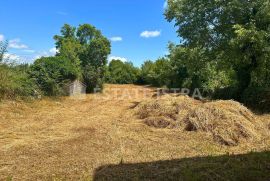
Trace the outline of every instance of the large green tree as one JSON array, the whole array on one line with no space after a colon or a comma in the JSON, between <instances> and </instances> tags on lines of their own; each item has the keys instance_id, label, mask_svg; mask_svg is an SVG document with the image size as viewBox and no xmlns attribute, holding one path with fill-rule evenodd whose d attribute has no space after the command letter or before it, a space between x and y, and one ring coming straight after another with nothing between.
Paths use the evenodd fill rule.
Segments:
<instances>
[{"instance_id":1,"label":"large green tree","mask_svg":"<svg viewBox=\"0 0 270 181\"><path fill-rule=\"evenodd\" d=\"M160 58L155 61L156 62L148 61L150 60L144 62L144 63L141 67L141 78L144 84L150 84L148 85L158 86L163 87L161 86L173 87L172 82L174 81L170 78L172 78L172 68L171 64L169 60L165 58Z\"/></svg>"},{"instance_id":2,"label":"large green tree","mask_svg":"<svg viewBox=\"0 0 270 181\"><path fill-rule=\"evenodd\" d=\"M103 36L101 32L91 25L87 24L80 25L78 28L65 24L61 30L61 35L57 35L53 38L56 40L56 47L59 51L58 56L65 57L71 60L75 65L81 69L82 76L81 76L83 80L87 86L87 92L91 92L97 87L101 88L103 83L105 72L105 67L107 63L107 58L111 51L110 46L110 42L107 38Z\"/></svg>"},{"instance_id":3,"label":"large green tree","mask_svg":"<svg viewBox=\"0 0 270 181\"><path fill-rule=\"evenodd\" d=\"M199 59L194 59L197 61L192 64L195 65L202 65L202 68L209 64L205 62L215 62L210 64L213 65L217 64L219 68L230 70L233 69L237 77L238 86L238 96L251 84L253 78L252 75L257 71L261 69L265 72L270 68L265 66L269 64L270 38L270 5L268 0L259 0L255 1L243 0L185 0L168 0L168 7L165 14L167 19L170 21L174 21L176 26L178 27L178 33L181 38L181 46L190 50L198 50L201 54Z\"/></svg>"},{"instance_id":4,"label":"large green tree","mask_svg":"<svg viewBox=\"0 0 270 181\"><path fill-rule=\"evenodd\" d=\"M130 62L123 62L120 60L113 60L109 63L107 77L107 82L111 83L122 84L132 84L137 82L139 74L139 69L133 66L134 65Z\"/></svg>"}]
</instances>

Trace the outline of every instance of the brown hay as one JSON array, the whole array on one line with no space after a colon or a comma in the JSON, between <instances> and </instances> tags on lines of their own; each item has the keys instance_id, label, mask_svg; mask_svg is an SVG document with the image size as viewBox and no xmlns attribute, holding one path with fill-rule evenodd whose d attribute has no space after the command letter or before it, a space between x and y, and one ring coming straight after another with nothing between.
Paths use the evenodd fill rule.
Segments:
<instances>
[{"instance_id":1,"label":"brown hay","mask_svg":"<svg viewBox=\"0 0 270 181\"><path fill-rule=\"evenodd\" d=\"M182 128L187 131L201 131L213 134L214 140L222 144L233 146L233 145L237 145L242 141L251 140L260 138L259 130L260 124L256 119L252 112L238 102L232 101L219 101L204 103L195 100L189 97L185 96L174 97L166 94L159 99L153 99L139 103L135 110L138 116L146 125L157 128Z\"/></svg>"},{"instance_id":2,"label":"brown hay","mask_svg":"<svg viewBox=\"0 0 270 181\"><path fill-rule=\"evenodd\" d=\"M234 165L222 156L219 163L210 158L227 154L233 155L246 154L250 152L264 152L270 149L270 136L266 137L261 141L244 144L234 147L225 147L214 144L210 134L203 132L186 132L175 130L150 128L138 121L138 115L134 116L134 112L139 106L131 110L130 106L146 100L145 91L150 99L153 93L152 89L133 85L105 85L105 93L94 95L87 95L85 100L77 100L66 98L59 100L50 99L34 101L30 103L14 103L5 101L0 103L0 180L92 180L95 169L103 165L106 169L109 164L140 163L150 163L150 167L145 171L156 174L153 170L159 165L151 164L159 159L163 170L157 169L163 176L160 180L167 177L172 180L181 179L174 169L178 167L179 163L163 163L162 160L172 160L179 159L180 163L184 160L191 160L182 166L188 169L193 168L198 172L198 158L207 156L200 169L211 179L214 173L210 168L206 174L205 169L212 165L220 170L225 169ZM119 100L109 96L115 94L115 87L119 95L124 94L124 89L137 89L138 94L134 94L132 99ZM127 175L130 180L142 179L147 178L134 166L134 177ZM258 120L262 120L266 129L269 123L270 115L258 115ZM182 117L187 117L179 105L179 114L184 113L176 119L177 125ZM242 167L243 163L237 158L237 168L244 171L249 170ZM252 170L257 171L252 162L247 162ZM203 103L196 102L190 106L195 108ZM264 175L268 176L268 170L263 167ZM167 174L166 170L173 171L173 175ZM261 161L254 157L254 163ZM217 174L217 180L223 178ZM185 128L185 122L183 122L183 128ZM266 155L260 157L265 159ZM173 169L170 164L175 165ZM124 170L119 171L125 174ZM115 175L120 175L117 171ZM229 176L234 174L229 172Z\"/></svg>"},{"instance_id":3,"label":"brown hay","mask_svg":"<svg viewBox=\"0 0 270 181\"><path fill-rule=\"evenodd\" d=\"M213 134L214 139L222 144L233 146L233 145L237 145L243 140L251 139L255 139L259 137L255 124L257 124L256 119L250 111L239 103L234 101L218 101L216 102L206 103L190 112L186 120L186 130L191 131L200 131L209 132Z\"/></svg>"},{"instance_id":4,"label":"brown hay","mask_svg":"<svg viewBox=\"0 0 270 181\"><path fill-rule=\"evenodd\" d=\"M160 117L150 117L145 119L144 122L146 125L157 128L166 128L171 129L176 128L177 124L176 125L176 121L174 121L168 118L162 116Z\"/></svg>"},{"instance_id":5,"label":"brown hay","mask_svg":"<svg viewBox=\"0 0 270 181\"><path fill-rule=\"evenodd\" d=\"M153 99L146 101L140 103L136 108L136 113L140 119L143 119L151 117L159 117L161 116L175 120L179 119L179 115L186 115L186 113L193 109L193 107L197 105L198 101L192 99L186 96L174 97L167 95L165 95L158 99Z\"/></svg>"}]
</instances>

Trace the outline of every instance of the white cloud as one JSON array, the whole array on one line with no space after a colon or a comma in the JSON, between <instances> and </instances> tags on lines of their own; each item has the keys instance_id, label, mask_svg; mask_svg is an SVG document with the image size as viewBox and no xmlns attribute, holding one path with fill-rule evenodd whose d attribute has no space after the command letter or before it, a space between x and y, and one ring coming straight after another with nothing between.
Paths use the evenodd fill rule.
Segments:
<instances>
[{"instance_id":1,"label":"white cloud","mask_svg":"<svg viewBox=\"0 0 270 181\"><path fill-rule=\"evenodd\" d=\"M40 51L42 52L38 52L38 54L37 54L33 57L33 61L34 60L38 59L42 57L47 57L52 56L51 53L50 53L46 51Z\"/></svg>"},{"instance_id":2,"label":"white cloud","mask_svg":"<svg viewBox=\"0 0 270 181\"><path fill-rule=\"evenodd\" d=\"M33 61L34 61L44 56L42 55L37 55L33 57Z\"/></svg>"},{"instance_id":3,"label":"white cloud","mask_svg":"<svg viewBox=\"0 0 270 181\"><path fill-rule=\"evenodd\" d=\"M20 57L18 55L14 54L11 54L8 53L4 54L4 60L7 61L16 61L20 60Z\"/></svg>"},{"instance_id":4,"label":"white cloud","mask_svg":"<svg viewBox=\"0 0 270 181\"><path fill-rule=\"evenodd\" d=\"M158 30L154 31L145 31L140 34L141 37L146 38L152 38L157 37L161 35L161 31L156 31Z\"/></svg>"},{"instance_id":5,"label":"white cloud","mask_svg":"<svg viewBox=\"0 0 270 181\"><path fill-rule=\"evenodd\" d=\"M54 47L55 48L51 48L49 51L50 54L55 55L56 55L56 53L60 52Z\"/></svg>"},{"instance_id":6,"label":"white cloud","mask_svg":"<svg viewBox=\"0 0 270 181\"><path fill-rule=\"evenodd\" d=\"M23 52L30 53L35 53L35 50L29 49L25 49L27 50L23 50Z\"/></svg>"},{"instance_id":7,"label":"white cloud","mask_svg":"<svg viewBox=\"0 0 270 181\"><path fill-rule=\"evenodd\" d=\"M0 34L0 41L3 41L4 39L4 35Z\"/></svg>"},{"instance_id":8,"label":"white cloud","mask_svg":"<svg viewBox=\"0 0 270 181\"><path fill-rule=\"evenodd\" d=\"M113 60L119 60L123 62L127 62L128 60L126 58L117 56L110 56L109 58L109 62L111 62Z\"/></svg>"},{"instance_id":9,"label":"white cloud","mask_svg":"<svg viewBox=\"0 0 270 181\"><path fill-rule=\"evenodd\" d=\"M55 56L57 52L58 54L59 50L58 50L54 47L55 48L52 48L47 51L38 51L36 55L34 56L32 60L33 60L33 61L42 57L46 57Z\"/></svg>"},{"instance_id":10,"label":"white cloud","mask_svg":"<svg viewBox=\"0 0 270 181\"><path fill-rule=\"evenodd\" d=\"M26 45L21 43L20 39L12 39L14 40L10 40L9 43L9 48L18 49L26 49L29 47Z\"/></svg>"},{"instance_id":11,"label":"white cloud","mask_svg":"<svg viewBox=\"0 0 270 181\"><path fill-rule=\"evenodd\" d=\"M113 42L123 41L122 40L124 39L121 37L113 37L109 39Z\"/></svg>"}]
</instances>

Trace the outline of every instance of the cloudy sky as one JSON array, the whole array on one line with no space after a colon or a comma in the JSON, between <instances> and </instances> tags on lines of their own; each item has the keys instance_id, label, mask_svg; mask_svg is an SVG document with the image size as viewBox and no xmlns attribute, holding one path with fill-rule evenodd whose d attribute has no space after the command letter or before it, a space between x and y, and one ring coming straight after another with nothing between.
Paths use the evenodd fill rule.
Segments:
<instances>
[{"instance_id":1,"label":"cloudy sky","mask_svg":"<svg viewBox=\"0 0 270 181\"><path fill-rule=\"evenodd\" d=\"M150 59L154 60L159 57L167 53L167 46L169 41L175 42L179 42L173 24L166 21L163 14L164 12L165 0L72 0L2 0L0 8L0 40L9 40L9 53L14 58L18 58L25 62L31 62L36 58L42 56L49 56L55 54L53 35L59 34L61 26L65 23L75 26L85 23L89 23L95 26L102 31L104 35L110 39L112 43L112 52L109 58L117 58L126 61L131 61L138 66L146 60Z\"/></svg>"}]
</instances>

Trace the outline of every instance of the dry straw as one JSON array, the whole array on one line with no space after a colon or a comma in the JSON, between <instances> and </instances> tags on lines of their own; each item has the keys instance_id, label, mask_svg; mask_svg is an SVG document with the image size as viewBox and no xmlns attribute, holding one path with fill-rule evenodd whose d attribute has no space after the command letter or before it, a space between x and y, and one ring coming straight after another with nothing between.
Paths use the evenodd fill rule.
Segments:
<instances>
[{"instance_id":1,"label":"dry straw","mask_svg":"<svg viewBox=\"0 0 270 181\"><path fill-rule=\"evenodd\" d=\"M178 128L187 131L198 131L211 133L215 141L225 145L235 146L244 141L262 138L260 134L262 130L265 130L262 125L261 121L257 120L251 111L239 103L231 100L227 101L217 101L204 103L185 96L174 96L166 95L158 99L151 99L140 103L135 110L137 116L147 125L157 128Z\"/></svg>"}]
</instances>

